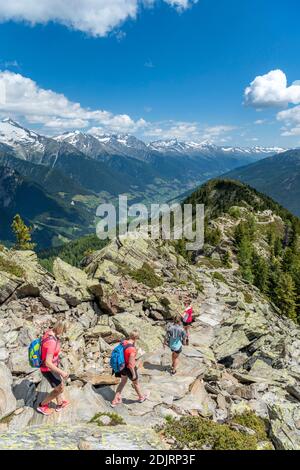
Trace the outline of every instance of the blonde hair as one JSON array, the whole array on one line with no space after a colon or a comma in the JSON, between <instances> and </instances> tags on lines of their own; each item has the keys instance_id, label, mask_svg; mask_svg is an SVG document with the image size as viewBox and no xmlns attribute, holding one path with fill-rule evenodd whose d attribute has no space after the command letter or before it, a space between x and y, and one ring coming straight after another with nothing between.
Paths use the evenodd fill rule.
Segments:
<instances>
[{"instance_id":1,"label":"blonde hair","mask_svg":"<svg viewBox=\"0 0 300 470\"><path fill-rule=\"evenodd\" d=\"M66 332L66 323L60 320L54 324L53 329L54 332L62 335L63 334Z\"/></svg>"},{"instance_id":2,"label":"blonde hair","mask_svg":"<svg viewBox=\"0 0 300 470\"><path fill-rule=\"evenodd\" d=\"M140 336L140 334L138 330L134 330L130 333L129 338L129 339L136 340L138 340Z\"/></svg>"}]
</instances>

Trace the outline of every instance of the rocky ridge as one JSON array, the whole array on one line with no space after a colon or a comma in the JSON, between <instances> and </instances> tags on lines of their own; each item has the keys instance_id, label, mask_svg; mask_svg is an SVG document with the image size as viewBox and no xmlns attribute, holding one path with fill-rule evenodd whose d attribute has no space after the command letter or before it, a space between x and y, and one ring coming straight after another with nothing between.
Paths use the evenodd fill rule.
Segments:
<instances>
[{"instance_id":1,"label":"rocky ridge","mask_svg":"<svg viewBox=\"0 0 300 470\"><path fill-rule=\"evenodd\" d=\"M51 448L51 444L41 437L45 426L50 437L61 430L60 426L75 426L69 445L78 447L82 439L82 429L86 429L86 436L91 436L91 425L87 424L96 413L109 413L111 409L109 405L116 383L109 370L109 354L115 344L134 327L140 330L139 354L142 364L140 375L143 389L150 393L149 400L139 405L129 384L125 390L124 403L115 410L124 420L128 427L113 429L118 448L128 448L128 440L132 439L131 426L139 426L142 419L145 430L163 422L166 416L199 415L222 423L234 415L250 409L268 421L270 439L276 449L300 449L300 363L300 329L291 321L280 316L280 312L263 297L256 288L241 281L231 269L222 269L223 280L215 278L209 268L189 265L169 243L135 238L122 238L84 259L83 269L76 269L59 259L54 262L53 276L42 268L33 252L20 252L3 249L0 253L0 425L1 441L6 448L15 447L17 441L23 442L22 448L29 448L22 432L29 430L36 435L37 448ZM36 404L48 389L39 372L29 367L27 357L28 343L59 318L63 318L69 327L64 341L62 363L72 376L67 391L72 406L62 412L45 417L35 412ZM178 373L174 378L169 374L170 352L161 346L166 325L175 313L182 311L184 299L189 296L196 310L190 345L184 348ZM149 445L143 437L139 445L147 449ZM103 437L109 428L98 428ZM69 446L64 440L63 447Z\"/></svg>"}]
</instances>

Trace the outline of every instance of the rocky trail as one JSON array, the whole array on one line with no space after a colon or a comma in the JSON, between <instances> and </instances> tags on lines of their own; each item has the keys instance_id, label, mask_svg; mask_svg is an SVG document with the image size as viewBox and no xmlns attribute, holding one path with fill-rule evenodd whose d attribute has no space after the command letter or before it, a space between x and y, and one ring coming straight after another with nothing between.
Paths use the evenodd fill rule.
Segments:
<instances>
[{"instance_id":1,"label":"rocky trail","mask_svg":"<svg viewBox=\"0 0 300 470\"><path fill-rule=\"evenodd\" d=\"M224 280L216 279L209 269L198 269L189 265L170 246L149 241L124 239L122 249L113 243L85 260L85 269L79 270L57 259L54 264L54 277L38 266L36 256L30 252L1 252L0 257L11 267L0 273L0 448L91 448L96 449L111 448L128 449L165 447L160 438L154 431L154 426L163 423L167 415L177 419L186 415L201 416L221 423L236 414L251 410L268 421L272 443L276 449L300 449L300 330L292 321L282 318L277 310L253 287L244 283L230 270L223 272ZM27 348L30 341L58 318L66 320L68 327L67 336L64 340L62 366L71 373L72 380L66 390L72 406L59 413L54 412L48 418L39 414L34 409L49 388L38 371L28 367ZM133 389L129 382L124 391L123 404L111 409L110 404L117 382L110 374L109 363L110 352L120 339L127 336L134 328L140 329L139 354L142 364L139 374L143 391L149 393L149 399L142 404L138 403ZM166 325L176 313L182 311L185 296L192 299L195 315L189 346L184 347L180 359L180 367L175 377L170 374L170 351L162 347ZM108 413L117 413L125 424L114 426ZM89 423L93 417L100 413L100 427Z\"/></svg>"},{"instance_id":2,"label":"rocky trail","mask_svg":"<svg viewBox=\"0 0 300 470\"><path fill-rule=\"evenodd\" d=\"M46 425L38 426L33 426L25 431L14 431L3 434L0 434L0 450L101 450L118 450L122 449L131 451L140 450L146 450L165 449L165 447L153 430L144 430L138 427L128 425L124 426L106 427L102 428L96 425L84 424L75 425L71 427L65 424L53 426Z\"/></svg>"}]
</instances>

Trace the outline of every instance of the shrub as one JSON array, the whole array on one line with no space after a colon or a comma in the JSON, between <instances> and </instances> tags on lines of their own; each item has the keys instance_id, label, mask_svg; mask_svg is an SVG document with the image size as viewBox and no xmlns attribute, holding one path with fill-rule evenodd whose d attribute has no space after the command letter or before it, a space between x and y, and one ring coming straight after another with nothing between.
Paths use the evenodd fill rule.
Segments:
<instances>
[{"instance_id":1,"label":"shrub","mask_svg":"<svg viewBox=\"0 0 300 470\"><path fill-rule=\"evenodd\" d=\"M229 210L228 212L230 216L231 216L235 219L237 219L241 218L242 214L242 212L240 208L236 206L232 206Z\"/></svg>"},{"instance_id":2,"label":"shrub","mask_svg":"<svg viewBox=\"0 0 300 470\"><path fill-rule=\"evenodd\" d=\"M25 274L22 268L17 265L11 261L1 256L0 257L0 271L2 271L20 278Z\"/></svg>"},{"instance_id":3,"label":"shrub","mask_svg":"<svg viewBox=\"0 0 300 470\"><path fill-rule=\"evenodd\" d=\"M226 283L226 279L225 278L222 274L218 272L214 272L212 276L213 276L213 278L221 282Z\"/></svg>"},{"instance_id":4,"label":"shrub","mask_svg":"<svg viewBox=\"0 0 300 470\"><path fill-rule=\"evenodd\" d=\"M240 415L236 415L232 420L232 422L243 426L253 430L255 432L258 439L263 441L268 439L266 426L266 422L262 418L258 417L255 413L251 411L247 411Z\"/></svg>"},{"instance_id":5,"label":"shrub","mask_svg":"<svg viewBox=\"0 0 300 470\"><path fill-rule=\"evenodd\" d=\"M108 416L111 420L109 426L115 426L123 424L126 424L122 417L119 415L115 413L97 413L90 421L90 423L96 424L99 426L103 426L103 424L101 421L101 417L106 416Z\"/></svg>"},{"instance_id":6,"label":"shrub","mask_svg":"<svg viewBox=\"0 0 300 470\"><path fill-rule=\"evenodd\" d=\"M245 302L246 303L250 304L253 303L253 299L252 295L248 292L245 292L243 293Z\"/></svg>"},{"instance_id":7,"label":"shrub","mask_svg":"<svg viewBox=\"0 0 300 470\"><path fill-rule=\"evenodd\" d=\"M146 285L151 288L155 288L163 285L163 281L160 277L156 275L154 270L149 264L145 263L141 266L143 267L139 269L134 271L129 271L129 275L138 282Z\"/></svg>"},{"instance_id":8,"label":"shrub","mask_svg":"<svg viewBox=\"0 0 300 470\"><path fill-rule=\"evenodd\" d=\"M258 441L256 436L251 436L245 433L233 430L227 424L219 424L201 417L188 416L177 420L169 418L161 429L163 435L167 438L171 438L175 440L174 448L182 449L186 447L192 449L202 449L208 447L214 450L256 450Z\"/></svg>"}]
</instances>

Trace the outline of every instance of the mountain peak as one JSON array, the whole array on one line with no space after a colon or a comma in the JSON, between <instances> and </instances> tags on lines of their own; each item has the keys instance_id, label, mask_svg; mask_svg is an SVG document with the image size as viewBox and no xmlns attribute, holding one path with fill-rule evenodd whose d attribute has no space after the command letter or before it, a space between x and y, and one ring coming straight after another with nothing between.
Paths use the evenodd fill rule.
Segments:
<instances>
[{"instance_id":1,"label":"mountain peak","mask_svg":"<svg viewBox=\"0 0 300 470\"><path fill-rule=\"evenodd\" d=\"M23 128L20 124L9 117L4 117L6 118L3 118L0 122L6 124L16 127Z\"/></svg>"}]
</instances>

